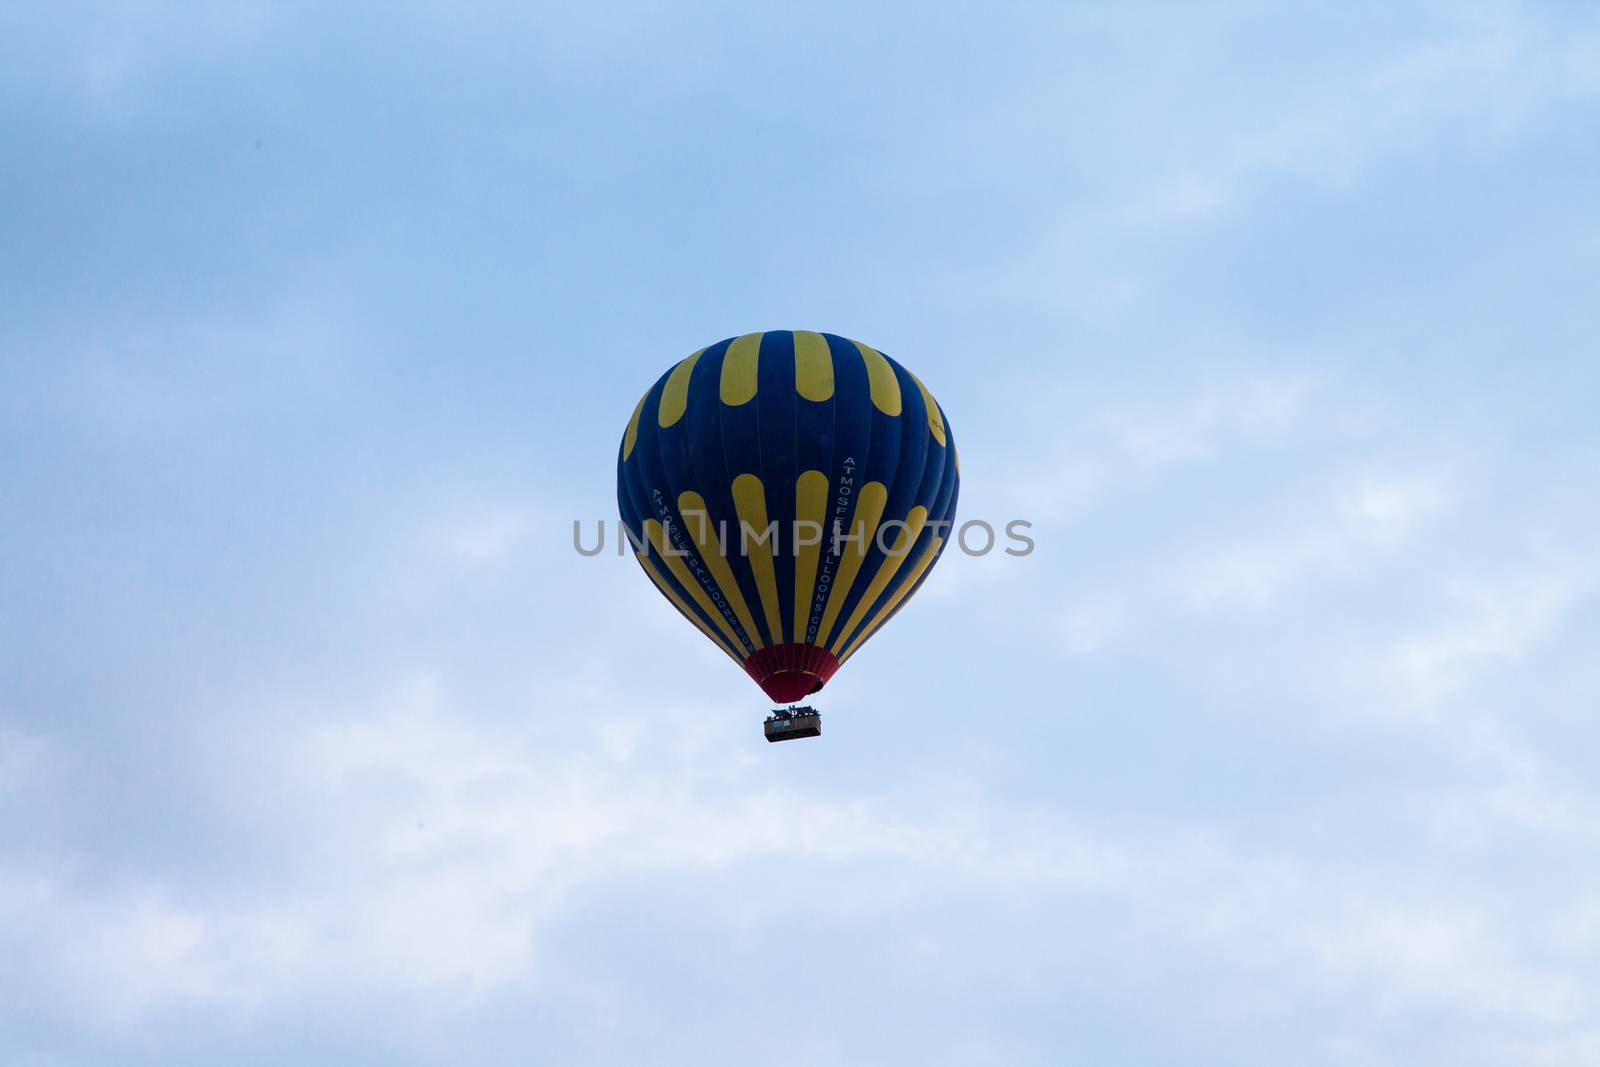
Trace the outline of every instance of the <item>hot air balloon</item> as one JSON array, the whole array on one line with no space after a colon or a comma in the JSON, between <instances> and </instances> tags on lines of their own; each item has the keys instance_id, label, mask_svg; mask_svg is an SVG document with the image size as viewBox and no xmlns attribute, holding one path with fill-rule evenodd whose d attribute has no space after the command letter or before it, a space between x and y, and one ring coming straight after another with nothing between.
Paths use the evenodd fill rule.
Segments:
<instances>
[{"instance_id":1,"label":"hot air balloon","mask_svg":"<svg viewBox=\"0 0 1600 1067\"><path fill-rule=\"evenodd\" d=\"M701 349L670 368L644 393L627 424L618 457L618 500L623 525L645 573L669 602L746 671L775 703L790 704L820 690L843 664L904 605L926 579L948 541L958 497L959 469L950 423L921 380L873 347L832 334L804 331L773 331L730 338ZM815 735L821 722L801 711L775 714L766 731L769 740Z\"/></svg>"}]
</instances>

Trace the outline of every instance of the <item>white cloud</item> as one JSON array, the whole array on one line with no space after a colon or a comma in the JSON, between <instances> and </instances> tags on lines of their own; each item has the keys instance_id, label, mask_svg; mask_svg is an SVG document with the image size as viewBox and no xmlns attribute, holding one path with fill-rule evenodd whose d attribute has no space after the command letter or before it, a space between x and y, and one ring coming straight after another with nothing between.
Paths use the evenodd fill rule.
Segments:
<instances>
[{"instance_id":1,"label":"white cloud","mask_svg":"<svg viewBox=\"0 0 1600 1067\"><path fill-rule=\"evenodd\" d=\"M1387 654L1386 669L1413 703L1426 708L1458 692L1476 670L1487 662L1513 660L1550 631L1568 609L1583 598L1594 594L1594 578L1586 569L1537 567L1500 575L1457 580L1448 591L1450 603L1446 621L1398 639Z\"/></svg>"},{"instance_id":2,"label":"white cloud","mask_svg":"<svg viewBox=\"0 0 1600 1067\"><path fill-rule=\"evenodd\" d=\"M835 921L860 922L898 896L903 878L1058 918L1029 956L1047 983L1054 951L1089 951L1118 958L1116 982L1160 987L1163 968L1243 945L1226 972L1230 983L1288 964L1308 968L1307 982L1357 982L1375 1006L1434 1001L1531 1022L1578 1019L1586 999L1566 965L1532 963L1521 920L1477 909L1446 882L1389 886L1384 868L1323 866L1314 852L1289 857L1226 841L1180 819L1139 830L984 796L979 803L900 804L896 799L805 795L766 782L757 761L728 762L720 748L665 767L640 761L632 746L655 750L661 723L635 720L633 745L617 746L614 723L597 725L588 750L546 752L537 729L486 728L458 715L436 681L422 680L362 713L303 731L251 768L248 787L303 806L284 810L301 855L316 858L314 880L288 869L233 899L205 899L179 881L93 888L50 878L3 893L11 919L45 931L73 999L96 1017L121 1026L178 1004L213 1003L246 1012L309 993L379 999L412 991L451 990L452 1012L497 989L540 980L543 939L583 897L621 879L670 872L704 880L759 880L765 862L799 863L826 880L829 870L852 871L851 898L834 902ZM762 924L785 902L756 895L746 902ZM1096 928L1067 917L1109 911L1127 925ZM1406 910L1420 888L1427 908ZM1269 997L1258 1011L1287 1010Z\"/></svg>"},{"instance_id":3,"label":"white cloud","mask_svg":"<svg viewBox=\"0 0 1600 1067\"><path fill-rule=\"evenodd\" d=\"M1286 520L1275 516L1263 524L1279 527L1266 535L1253 534L1250 522L1220 547L1182 554L1176 565L1170 565L1166 584L1181 591L1184 601L1200 611L1240 607L1258 610L1273 604L1300 583L1319 575L1352 570L1379 553L1392 552L1406 543L1426 520L1438 512L1450 497L1440 480L1416 475L1358 478L1349 487L1338 485L1291 504L1292 515Z\"/></svg>"},{"instance_id":4,"label":"white cloud","mask_svg":"<svg viewBox=\"0 0 1600 1067\"><path fill-rule=\"evenodd\" d=\"M1073 655L1090 655L1104 650L1124 632L1127 626L1128 609L1122 597L1110 594L1097 594L1071 606L1063 613L1060 623L1061 634L1066 650Z\"/></svg>"},{"instance_id":5,"label":"white cloud","mask_svg":"<svg viewBox=\"0 0 1600 1067\"><path fill-rule=\"evenodd\" d=\"M13 76L25 75L42 84L70 93L101 116L127 121L141 114L156 86L178 70L222 62L259 43L272 27L277 14L271 5L250 0L198 8L185 4L145 0L135 3L90 3L65 18L57 7L41 6L36 14L22 10L4 53L14 66Z\"/></svg>"},{"instance_id":6,"label":"white cloud","mask_svg":"<svg viewBox=\"0 0 1600 1067\"><path fill-rule=\"evenodd\" d=\"M510 506L496 510L487 510L440 524L432 539L438 550L448 560L468 567L495 567L508 563L538 529L540 515L525 507ZM592 544L594 536L593 523L586 523L584 536Z\"/></svg>"},{"instance_id":7,"label":"white cloud","mask_svg":"<svg viewBox=\"0 0 1600 1067\"><path fill-rule=\"evenodd\" d=\"M1200 460L1212 456L1220 445L1248 436L1278 433L1290 429L1315 391L1316 383L1303 378L1263 377L1204 388L1190 395L1166 398L1164 404L1147 410L1123 409L1101 416L1126 458L1138 466L1151 467Z\"/></svg>"},{"instance_id":8,"label":"white cloud","mask_svg":"<svg viewBox=\"0 0 1600 1067\"><path fill-rule=\"evenodd\" d=\"M1292 433L1323 385L1311 377L1263 375L1204 383L1188 391L1165 392L1132 400L1122 395L1112 404L1099 395L1059 395L1033 398L1039 438L1055 443L1041 464L1012 471L995 493L1030 519L1074 519L1090 512L1104 494L1148 485L1174 468L1203 463L1247 443L1267 442Z\"/></svg>"},{"instance_id":9,"label":"white cloud","mask_svg":"<svg viewBox=\"0 0 1600 1067\"><path fill-rule=\"evenodd\" d=\"M660 741L660 722L599 723L590 755L544 752L537 735L479 731L441 712L437 683L422 679L396 694L391 710L307 731L252 769L251 789L286 790L307 806L290 812L300 851L326 865L314 885L301 884L292 871L254 888L243 901L190 901L183 883L69 890L60 875L40 881L27 896L10 895L14 918L50 932L52 951L77 1000L103 1020L123 1023L176 1004L213 1000L248 1009L329 982L367 997L394 990L463 987L486 992L536 974L540 931L557 920L576 892L628 875L661 870L721 873L771 856L828 866L870 856L982 883L1103 887L1124 881L1117 849L1056 826L1038 841L990 837L990 827L939 813L930 821L878 805L804 796L769 786L747 767L730 795L717 785L719 755L707 754L670 774L639 768L628 749ZM618 745L617 729L634 731L631 742ZM803 820L775 817L803 810Z\"/></svg>"},{"instance_id":10,"label":"white cloud","mask_svg":"<svg viewBox=\"0 0 1600 1067\"><path fill-rule=\"evenodd\" d=\"M1408 148L1455 122L1502 136L1545 104L1600 92L1591 58L1600 46L1600 34L1583 30L1559 40L1548 39L1549 30L1531 25L1511 7L1500 7L1492 17L1464 17L1455 37L1427 42L1396 56L1373 60L1340 76L1318 80L1305 89L1290 83L1279 94L1262 94L1249 101L1215 99L1216 113L1192 113L1172 157L1156 164L1152 178L1131 185L1133 191L1112 213L1125 222L1150 226L1234 209L1258 178L1280 173L1332 184L1348 184L1383 155Z\"/></svg>"},{"instance_id":11,"label":"white cloud","mask_svg":"<svg viewBox=\"0 0 1600 1067\"><path fill-rule=\"evenodd\" d=\"M1396 477L1372 480L1360 484L1342 504L1354 522L1375 538L1386 541L1403 541L1417 524L1437 512L1446 502L1447 494L1438 482L1419 478Z\"/></svg>"},{"instance_id":12,"label":"white cloud","mask_svg":"<svg viewBox=\"0 0 1600 1067\"><path fill-rule=\"evenodd\" d=\"M48 744L43 738L15 729L0 725L0 799L21 791L40 780L44 775L51 755Z\"/></svg>"},{"instance_id":13,"label":"white cloud","mask_svg":"<svg viewBox=\"0 0 1600 1067\"><path fill-rule=\"evenodd\" d=\"M1496 922L1482 912L1434 903L1424 908L1404 909L1392 905L1353 902L1333 925L1308 931L1306 938L1310 952L1332 977L1378 983L1390 1000L1401 1002L1433 1002L1468 1011L1508 1016L1530 1023L1567 1023L1581 1021L1593 1002L1586 989L1561 968L1524 964L1501 941Z\"/></svg>"}]
</instances>

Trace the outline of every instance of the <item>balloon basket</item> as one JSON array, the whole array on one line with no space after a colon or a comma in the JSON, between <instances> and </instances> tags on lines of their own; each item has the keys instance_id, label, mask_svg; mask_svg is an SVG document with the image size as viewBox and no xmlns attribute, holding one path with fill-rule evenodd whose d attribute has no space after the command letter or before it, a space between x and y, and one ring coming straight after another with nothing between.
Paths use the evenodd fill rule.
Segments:
<instances>
[{"instance_id":1,"label":"balloon basket","mask_svg":"<svg viewBox=\"0 0 1600 1067\"><path fill-rule=\"evenodd\" d=\"M820 713L808 706L774 710L764 723L764 735L767 743L815 737L821 735L821 724Z\"/></svg>"}]
</instances>

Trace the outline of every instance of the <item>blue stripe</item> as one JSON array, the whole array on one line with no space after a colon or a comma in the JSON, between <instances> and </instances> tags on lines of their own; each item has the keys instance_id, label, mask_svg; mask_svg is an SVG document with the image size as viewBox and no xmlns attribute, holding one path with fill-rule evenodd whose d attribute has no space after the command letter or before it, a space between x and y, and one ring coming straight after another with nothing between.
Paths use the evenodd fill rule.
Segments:
<instances>
[{"instance_id":1,"label":"blue stripe","mask_svg":"<svg viewBox=\"0 0 1600 1067\"><path fill-rule=\"evenodd\" d=\"M795 489L800 435L798 426L799 406L810 403L800 399L795 388L794 339L792 331L773 331L764 335L760 356L757 399L751 406L759 406L760 462L758 474L762 481L768 520L777 523L779 534L772 545L775 581L778 595L778 616L781 633L774 636L774 643L792 642L795 562L792 547L792 532L795 515Z\"/></svg>"},{"instance_id":2,"label":"blue stripe","mask_svg":"<svg viewBox=\"0 0 1600 1067\"><path fill-rule=\"evenodd\" d=\"M903 413L897 417L886 416L874 408L874 431L886 424L896 433L893 451L895 458L894 470L882 477L876 477L878 463L886 462L883 449L874 447L875 464L869 465L869 480L883 481L889 491L881 521L902 520L920 498L932 503L935 488L926 488L924 474L930 446L937 448L927 424L926 409L913 379L898 363L885 357L900 383ZM887 557L878 544L880 539L874 534L857 578L844 603L837 625L843 627ZM884 536L881 541L893 548L895 536ZM831 648L839 636L837 632L827 641Z\"/></svg>"},{"instance_id":3,"label":"blue stripe","mask_svg":"<svg viewBox=\"0 0 1600 1067\"><path fill-rule=\"evenodd\" d=\"M650 503L652 487L646 477L643 445L648 426L653 443L657 423L661 393L667 374L663 374L648 393L640 412L634 451L628 460L623 461L619 446L618 487L619 512L623 523L633 536L632 544L642 545L646 555L653 563L658 574L679 596L688 609L715 631L719 631L715 621L696 603L694 598L645 539L644 519L658 516Z\"/></svg>"},{"instance_id":4,"label":"blue stripe","mask_svg":"<svg viewBox=\"0 0 1600 1067\"><path fill-rule=\"evenodd\" d=\"M694 470L684 462L684 427L692 428L704 421L694 414L694 383L707 363L708 351L700 357L691 377L690 411L673 426L663 430L658 425L660 383L647 405L649 417L641 416L633 459L629 464L640 488L633 498L642 518L652 517L670 525L675 534L669 542L673 548L686 553L682 560L702 589L716 602L725 603L725 596L707 570L689 535L689 529L677 506L677 494L687 489L700 490L693 480ZM732 610L720 613L748 651L754 651L754 643ZM726 479L716 483L726 487ZM720 369L720 351L716 362Z\"/></svg>"},{"instance_id":5,"label":"blue stripe","mask_svg":"<svg viewBox=\"0 0 1600 1067\"><path fill-rule=\"evenodd\" d=\"M825 469L830 479L825 511L822 550L808 608L806 633L796 639L803 643L813 643L840 561L833 535L836 521L841 531L850 531L860 490L867 480L865 476L872 440L873 414L867 370L861 354L852 341L830 334L823 334L832 356L835 382L831 457Z\"/></svg>"}]
</instances>

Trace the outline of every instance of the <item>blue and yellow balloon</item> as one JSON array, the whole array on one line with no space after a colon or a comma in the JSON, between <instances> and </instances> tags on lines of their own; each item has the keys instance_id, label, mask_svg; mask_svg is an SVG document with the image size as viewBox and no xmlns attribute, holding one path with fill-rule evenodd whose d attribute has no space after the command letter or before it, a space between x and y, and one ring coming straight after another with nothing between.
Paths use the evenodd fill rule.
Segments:
<instances>
[{"instance_id":1,"label":"blue and yellow balloon","mask_svg":"<svg viewBox=\"0 0 1600 1067\"><path fill-rule=\"evenodd\" d=\"M789 703L821 689L843 662L900 610L926 579L948 541L958 497L959 473L952 429L923 383L893 359L868 346L836 335L803 331L770 331L731 338L697 351L668 370L640 399L627 425L617 461L620 515L644 572L673 606L743 668L775 702Z\"/></svg>"}]
</instances>

